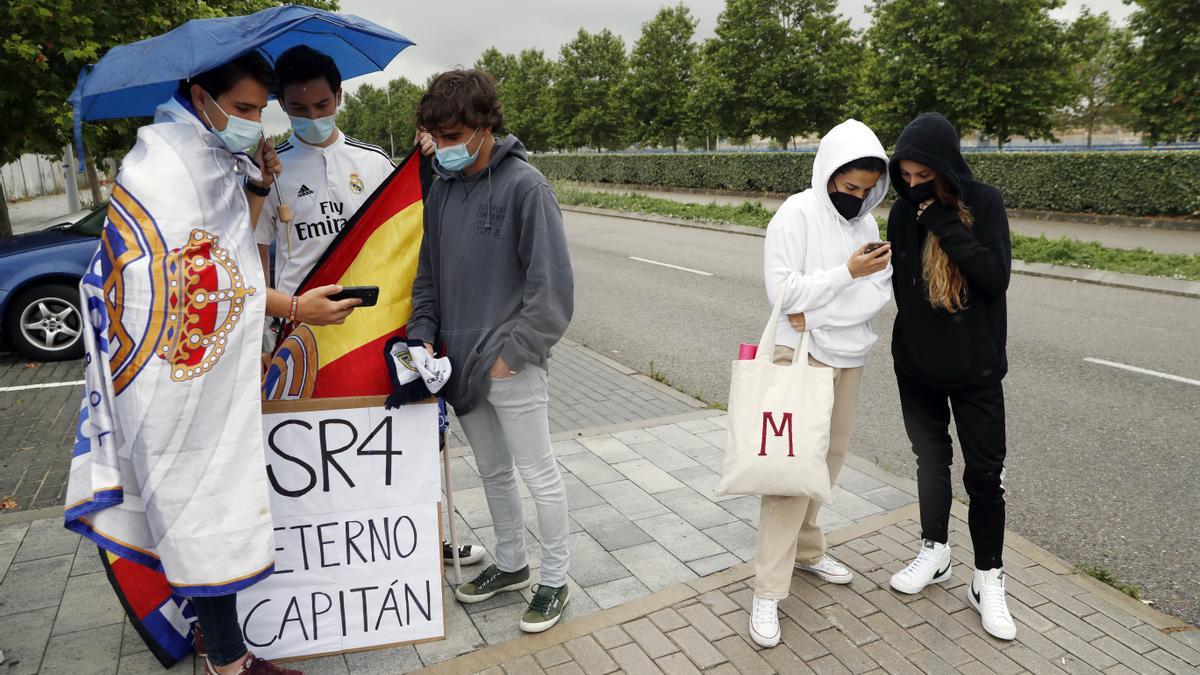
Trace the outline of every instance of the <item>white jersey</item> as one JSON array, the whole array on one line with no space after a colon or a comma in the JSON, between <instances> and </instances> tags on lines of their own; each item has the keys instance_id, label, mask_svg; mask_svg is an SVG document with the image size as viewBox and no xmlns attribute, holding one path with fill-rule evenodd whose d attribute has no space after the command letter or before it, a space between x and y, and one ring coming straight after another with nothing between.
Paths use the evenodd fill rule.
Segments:
<instances>
[{"instance_id":1,"label":"white jersey","mask_svg":"<svg viewBox=\"0 0 1200 675\"><path fill-rule=\"evenodd\" d=\"M354 213L396 167L384 149L349 138L338 129L338 139L326 147L311 146L293 135L275 148L284 169L271 191L278 190L284 203L290 205L293 221L287 226L278 221L275 208L279 201L274 193L268 197L255 231L256 240L261 246L276 242L274 288L291 296Z\"/></svg>"}]
</instances>

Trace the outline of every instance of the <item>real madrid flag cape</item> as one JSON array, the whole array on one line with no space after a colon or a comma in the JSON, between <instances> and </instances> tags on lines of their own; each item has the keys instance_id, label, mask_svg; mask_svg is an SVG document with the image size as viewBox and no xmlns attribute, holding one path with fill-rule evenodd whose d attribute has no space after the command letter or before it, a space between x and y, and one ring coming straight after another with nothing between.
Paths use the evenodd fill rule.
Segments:
<instances>
[{"instance_id":1,"label":"real madrid flag cape","mask_svg":"<svg viewBox=\"0 0 1200 675\"><path fill-rule=\"evenodd\" d=\"M266 290L242 185L243 175L259 176L248 155L233 155L198 120L188 104L177 97L159 106L154 123L140 129L135 147L124 160L112 194L100 246L82 282L86 377L66 501L65 526L88 537L113 555L162 572L173 593L183 597L225 595L246 587L272 573L274 548L262 438L260 402L260 357ZM178 616L183 608L173 605L158 612L187 638L188 621Z\"/></svg>"}]
</instances>

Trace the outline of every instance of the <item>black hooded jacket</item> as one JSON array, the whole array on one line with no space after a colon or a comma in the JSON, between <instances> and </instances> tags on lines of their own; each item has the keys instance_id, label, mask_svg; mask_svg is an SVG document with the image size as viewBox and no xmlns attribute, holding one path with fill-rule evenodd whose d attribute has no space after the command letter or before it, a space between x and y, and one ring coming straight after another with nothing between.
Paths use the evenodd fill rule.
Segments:
<instances>
[{"instance_id":1,"label":"black hooded jacket","mask_svg":"<svg viewBox=\"0 0 1200 675\"><path fill-rule=\"evenodd\" d=\"M888 238L893 250L893 291L898 310L892 337L893 364L899 375L939 389L981 386L1000 382L1007 371L1006 343L1007 327L1006 294L1011 270L1011 245L1006 211L1001 194L991 186L975 181L960 151L958 134L946 118L936 113L922 113L902 131L890 160L890 179L900 198L891 206L888 223ZM941 248L962 271L967 281L966 308L953 314L930 303L922 273L922 249L927 234L937 235ZM911 160L928 166L952 184L971 212L973 223L968 229L957 213L935 201L919 218L899 169L901 160Z\"/></svg>"}]
</instances>

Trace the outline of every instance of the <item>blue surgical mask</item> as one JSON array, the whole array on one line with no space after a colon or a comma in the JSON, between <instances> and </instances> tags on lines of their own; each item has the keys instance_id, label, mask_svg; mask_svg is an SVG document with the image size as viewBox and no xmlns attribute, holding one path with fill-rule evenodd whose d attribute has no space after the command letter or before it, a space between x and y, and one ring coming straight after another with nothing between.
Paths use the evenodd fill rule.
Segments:
<instances>
[{"instance_id":1,"label":"blue surgical mask","mask_svg":"<svg viewBox=\"0 0 1200 675\"><path fill-rule=\"evenodd\" d=\"M232 153L253 153L263 136L263 126L261 122L255 122L238 117L230 115L219 106L213 97L209 96L213 103L227 117L227 123L224 130L217 130L205 111L201 110L210 126L211 131L218 136L228 150Z\"/></svg>"},{"instance_id":2,"label":"blue surgical mask","mask_svg":"<svg viewBox=\"0 0 1200 675\"><path fill-rule=\"evenodd\" d=\"M323 143L329 138L336 126L336 114L314 119L289 115L292 128L300 139L308 144L317 145Z\"/></svg>"},{"instance_id":3,"label":"blue surgical mask","mask_svg":"<svg viewBox=\"0 0 1200 675\"><path fill-rule=\"evenodd\" d=\"M435 152L437 161L444 169L450 172L460 171L472 165L477 160L480 148L473 153L468 153L467 146L474 138L478 134L479 128L477 128L470 138L464 143L458 144L444 148L438 147Z\"/></svg>"}]
</instances>

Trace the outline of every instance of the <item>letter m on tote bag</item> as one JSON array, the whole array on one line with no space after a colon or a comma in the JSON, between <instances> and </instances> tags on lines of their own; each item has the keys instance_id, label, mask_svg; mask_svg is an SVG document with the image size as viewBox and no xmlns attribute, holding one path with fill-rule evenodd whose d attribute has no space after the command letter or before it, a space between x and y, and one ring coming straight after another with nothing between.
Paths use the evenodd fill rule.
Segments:
<instances>
[{"instance_id":1,"label":"letter m on tote bag","mask_svg":"<svg viewBox=\"0 0 1200 675\"><path fill-rule=\"evenodd\" d=\"M794 457L794 441L792 423L792 412L782 413L780 425L776 425L773 412L762 412L762 435L760 457L767 457L768 439L768 429L770 429L770 434L776 437L786 437L788 452L788 457Z\"/></svg>"}]
</instances>

